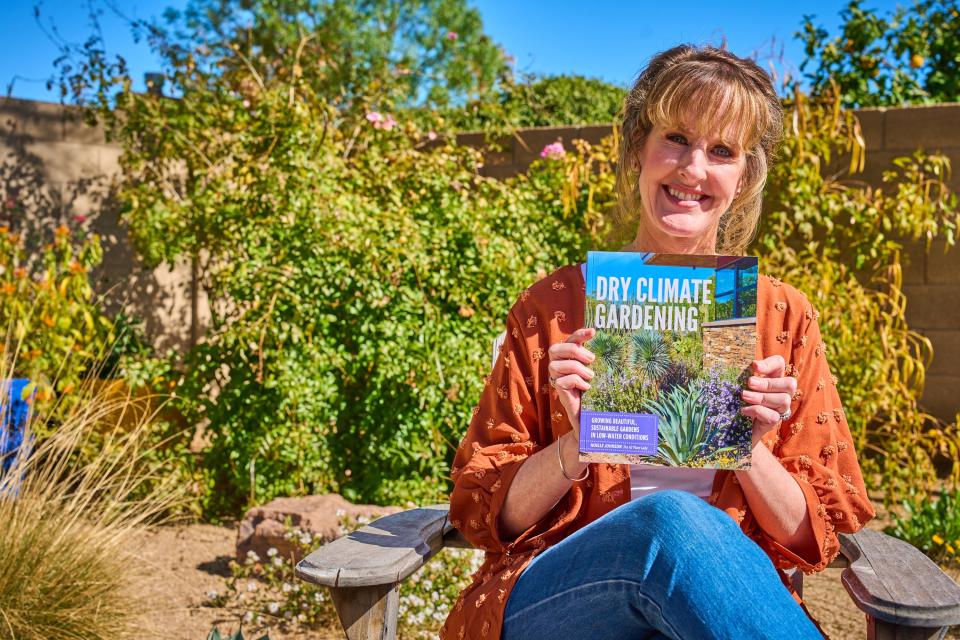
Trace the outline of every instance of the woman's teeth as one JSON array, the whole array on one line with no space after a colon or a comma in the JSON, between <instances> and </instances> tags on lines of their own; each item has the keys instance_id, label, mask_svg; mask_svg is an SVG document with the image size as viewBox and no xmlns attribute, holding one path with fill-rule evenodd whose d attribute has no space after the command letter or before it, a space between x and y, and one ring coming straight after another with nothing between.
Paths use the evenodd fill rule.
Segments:
<instances>
[{"instance_id":1,"label":"woman's teeth","mask_svg":"<svg viewBox=\"0 0 960 640\"><path fill-rule=\"evenodd\" d=\"M675 189L671 187L667 187L668 193L679 200L698 201L706 197L704 194L698 194L686 193Z\"/></svg>"}]
</instances>

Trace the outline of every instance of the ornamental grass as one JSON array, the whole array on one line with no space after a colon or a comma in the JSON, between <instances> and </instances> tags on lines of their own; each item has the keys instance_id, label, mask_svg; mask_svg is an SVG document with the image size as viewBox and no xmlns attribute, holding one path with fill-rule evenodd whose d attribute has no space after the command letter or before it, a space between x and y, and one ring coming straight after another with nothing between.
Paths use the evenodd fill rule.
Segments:
<instances>
[{"instance_id":1,"label":"ornamental grass","mask_svg":"<svg viewBox=\"0 0 960 640\"><path fill-rule=\"evenodd\" d=\"M180 491L155 473L144 442L156 414L135 411L134 399L96 393L92 378L83 383L83 401L73 403L67 412L59 411L57 424L50 425L43 415L30 416L24 440L32 451L21 457L0 481L0 638L33 639L121 639L135 636L139 614L149 606L135 589L145 572L132 551L134 539L149 525L162 519L179 501ZM131 426L129 416L131 412L138 416ZM48 432L42 439L33 434Z\"/></svg>"}]
</instances>

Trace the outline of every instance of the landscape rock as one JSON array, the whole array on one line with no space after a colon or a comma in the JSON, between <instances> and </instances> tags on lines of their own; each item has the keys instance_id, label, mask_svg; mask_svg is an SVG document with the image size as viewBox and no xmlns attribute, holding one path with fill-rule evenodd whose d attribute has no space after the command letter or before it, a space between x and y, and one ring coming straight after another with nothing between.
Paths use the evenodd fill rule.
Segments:
<instances>
[{"instance_id":1,"label":"landscape rock","mask_svg":"<svg viewBox=\"0 0 960 640\"><path fill-rule=\"evenodd\" d=\"M372 520L384 515L401 511L400 507L365 505L354 505L338 494L326 494L313 496L277 498L262 506L251 508L240 523L236 546L236 557L241 563L252 550L262 559L267 559L269 548L275 548L282 557L293 556L298 562L302 555L298 550L296 541L287 539L287 521L293 527L309 534L314 540L312 548L317 548L325 541L335 539L341 535L341 521Z\"/></svg>"}]
</instances>

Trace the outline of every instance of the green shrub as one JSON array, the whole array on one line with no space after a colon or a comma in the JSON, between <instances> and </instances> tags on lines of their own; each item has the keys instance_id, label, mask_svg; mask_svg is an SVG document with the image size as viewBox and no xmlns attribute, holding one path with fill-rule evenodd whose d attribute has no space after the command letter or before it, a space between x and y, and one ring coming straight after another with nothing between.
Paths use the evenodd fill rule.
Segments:
<instances>
[{"instance_id":1,"label":"green shrub","mask_svg":"<svg viewBox=\"0 0 960 640\"><path fill-rule=\"evenodd\" d=\"M449 125L461 131L483 130L492 132L510 128L603 124L613 122L619 114L627 89L599 80L576 75L560 75L541 77L531 75L516 77L510 74L505 76L502 86L494 96L484 96L459 108L447 110L444 114Z\"/></svg>"},{"instance_id":2,"label":"green shrub","mask_svg":"<svg viewBox=\"0 0 960 640\"><path fill-rule=\"evenodd\" d=\"M50 409L59 402L58 413L65 412L78 397L82 381L94 374L113 336L113 325L100 309L91 287L89 272L101 262L102 254L98 236L76 237L68 227L61 225L50 233L48 240L37 253L28 255L23 238L6 227L0 228L0 325L10 338L3 350L5 368L13 366L13 375L31 379L29 392L36 391L36 412L55 419Z\"/></svg>"},{"instance_id":3,"label":"green shrub","mask_svg":"<svg viewBox=\"0 0 960 640\"><path fill-rule=\"evenodd\" d=\"M931 500L929 494L915 495L900 503L901 511L894 513L892 524L885 529L886 533L906 541L923 552L933 560L943 565L957 565L960 560L960 490L955 488L951 490L944 490L938 498Z\"/></svg>"}]
</instances>

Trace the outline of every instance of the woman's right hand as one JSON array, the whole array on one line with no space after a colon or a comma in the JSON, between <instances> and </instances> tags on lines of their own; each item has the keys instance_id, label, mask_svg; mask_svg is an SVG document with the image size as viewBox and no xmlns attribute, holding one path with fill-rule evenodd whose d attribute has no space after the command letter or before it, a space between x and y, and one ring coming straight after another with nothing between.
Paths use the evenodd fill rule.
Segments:
<instances>
[{"instance_id":1,"label":"woman's right hand","mask_svg":"<svg viewBox=\"0 0 960 640\"><path fill-rule=\"evenodd\" d=\"M590 388L589 380L593 379L595 373L589 366L595 359L595 355L582 344L593 338L596 331L592 328L581 328L570 335L565 342L554 344L548 350L549 357L548 374L552 385L557 391L559 400L567 414L576 437L579 438L581 403L581 394Z\"/></svg>"}]
</instances>

